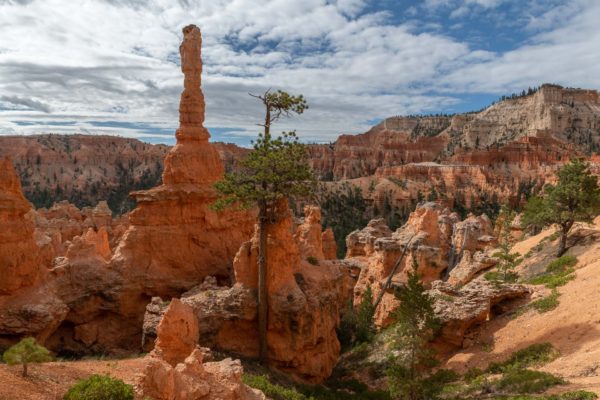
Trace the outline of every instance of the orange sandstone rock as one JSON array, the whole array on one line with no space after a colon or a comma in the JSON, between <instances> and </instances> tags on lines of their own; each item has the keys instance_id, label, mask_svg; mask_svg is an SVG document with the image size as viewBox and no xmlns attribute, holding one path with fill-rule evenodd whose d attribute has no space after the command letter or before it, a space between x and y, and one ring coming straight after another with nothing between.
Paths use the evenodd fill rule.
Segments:
<instances>
[{"instance_id":1,"label":"orange sandstone rock","mask_svg":"<svg viewBox=\"0 0 600 400\"><path fill-rule=\"evenodd\" d=\"M32 207L22 194L19 179L10 160L5 158L0 160L0 226L0 269L0 296L10 294L20 289L32 286L45 276L46 272L38 255L39 250L34 239L34 227L32 221L24 216Z\"/></svg>"},{"instance_id":2,"label":"orange sandstone rock","mask_svg":"<svg viewBox=\"0 0 600 400\"><path fill-rule=\"evenodd\" d=\"M181 96L180 109L180 126L176 133L177 144L169 153L164 161L163 185L148 190L132 193L139 206L129 215L130 225L116 251L113 263L126 274L128 280L137 281L147 291L159 296L176 296L198 284L207 276L216 276L223 280L228 279L232 260L241 243L251 236L253 225L252 213L228 211L218 213L210 208L217 196L212 185L222 177L224 170L217 151L208 141L210 135L204 126L204 98L200 87L202 66L201 55L201 37L199 29L193 25L184 28L184 38L180 48L182 70L184 74L184 90Z\"/></svg>"}]
</instances>

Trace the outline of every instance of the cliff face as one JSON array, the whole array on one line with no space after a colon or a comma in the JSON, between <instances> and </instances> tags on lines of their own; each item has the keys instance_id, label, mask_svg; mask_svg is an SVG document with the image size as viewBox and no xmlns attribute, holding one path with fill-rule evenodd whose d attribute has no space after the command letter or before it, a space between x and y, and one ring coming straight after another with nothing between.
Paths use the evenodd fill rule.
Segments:
<instances>
[{"instance_id":1,"label":"cliff face","mask_svg":"<svg viewBox=\"0 0 600 400\"><path fill-rule=\"evenodd\" d=\"M386 119L364 134L340 136L334 144L310 146L313 167L324 180L342 180L374 175L378 169L407 164L433 161L448 164L460 163L495 164L505 163L536 166L545 163L554 163L561 160L561 154L572 154L576 151L587 153L598 151L600 147L600 102L598 92L593 90L565 89L555 85L543 85L538 91L530 95L497 103L478 113L459 114L454 116L394 117Z\"/></svg>"},{"instance_id":2,"label":"cliff face","mask_svg":"<svg viewBox=\"0 0 600 400\"><path fill-rule=\"evenodd\" d=\"M94 206L101 200L106 200L113 211L121 213L130 209L133 204L128 198L128 193L133 190L149 188L159 183L162 170L162 161L170 147L162 145L151 145L137 140L110 136L70 135L42 135L29 137L17 136L0 137L0 156L6 156L11 158L20 177L25 195L36 207L49 207L56 201L67 200L79 207Z\"/></svg>"},{"instance_id":3,"label":"cliff face","mask_svg":"<svg viewBox=\"0 0 600 400\"><path fill-rule=\"evenodd\" d=\"M10 157L21 181L24 196L37 208L43 207L50 208L53 203L66 200L78 207L94 206L101 201L106 201L114 213L121 214L131 210L135 204L128 196L131 191L147 189L161 184L164 159L172 146L145 143L135 139L101 135L69 135L45 134L32 136L0 136L0 157ZM226 171L231 171L249 150L228 143L213 143L224 165Z\"/></svg>"}]
</instances>

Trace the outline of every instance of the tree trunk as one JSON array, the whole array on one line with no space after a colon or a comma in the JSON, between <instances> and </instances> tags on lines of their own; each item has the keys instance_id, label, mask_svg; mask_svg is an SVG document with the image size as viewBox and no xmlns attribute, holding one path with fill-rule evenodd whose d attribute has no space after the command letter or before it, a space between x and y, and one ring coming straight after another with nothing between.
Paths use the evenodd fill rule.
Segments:
<instances>
[{"instance_id":1,"label":"tree trunk","mask_svg":"<svg viewBox=\"0 0 600 400\"><path fill-rule=\"evenodd\" d=\"M556 256L560 257L566 252L567 248L567 243L568 229L566 226L562 226L561 229L560 234L560 238L559 247Z\"/></svg>"},{"instance_id":2,"label":"tree trunk","mask_svg":"<svg viewBox=\"0 0 600 400\"><path fill-rule=\"evenodd\" d=\"M267 334L268 302L267 289L267 232L266 205L261 204L259 208L259 243L258 266L258 321L259 343L259 359L262 365L267 365L268 357Z\"/></svg>"},{"instance_id":3,"label":"tree trunk","mask_svg":"<svg viewBox=\"0 0 600 400\"><path fill-rule=\"evenodd\" d=\"M28 365L27 363L23 363L23 367L22 374L23 377L27 377L28 375Z\"/></svg>"}]
</instances>

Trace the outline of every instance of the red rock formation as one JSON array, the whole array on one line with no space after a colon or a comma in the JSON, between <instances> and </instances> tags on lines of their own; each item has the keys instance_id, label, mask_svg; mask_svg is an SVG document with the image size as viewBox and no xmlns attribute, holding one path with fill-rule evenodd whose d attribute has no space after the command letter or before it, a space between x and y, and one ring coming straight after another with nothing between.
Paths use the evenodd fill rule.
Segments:
<instances>
[{"instance_id":1,"label":"red rock formation","mask_svg":"<svg viewBox=\"0 0 600 400\"><path fill-rule=\"evenodd\" d=\"M241 378L243 371L240 361L228 359L219 362L203 363L203 357L211 350L198 348L198 322L191 307L181 302L177 299L173 299L164 314L158 326L158 336L156 342L156 347L146 359L146 364L143 371L138 377L138 381L136 385L136 394L139 399L151 398L157 400L254 400L266 399L262 392L250 388L242 383Z\"/></svg>"},{"instance_id":2,"label":"red rock formation","mask_svg":"<svg viewBox=\"0 0 600 400\"><path fill-rule=\"evenodd\" d=\"M336 243L333 231L331 228L326 228L322 233L322 245L324 258L327 260L333 260L337 259L337 243Z\"/></svg>"},{"instance_id":3,"label":"red rock formation","mask_svg":"<svg viewBox=\"0 0 600 400\"><path fill-rule=\"evenodd\" d=\"M315 248L322 248L320 241L320 210L307 206L305 222L296 233L296 239L292 236L293 224L289 211L279 222L268 227L268 253L267 279L269 311L268 324L269 362L276 368L287 371L306 380L319 381L329 376L338 358L340 347L335 331L340 313L343 306L345 277L340 267L323 259L322 250L320 255L313 254L318 260L319 265L313 265L304 258L302 249L315 254ZM256 271L258 248L258 238L256 234L251 242L243 244L235 259L236 285L251 289L257 289ZM311 231L315 236L306 234Z\"/></svg>"},{"instance_id":4,"label":"red rock formation","mask_svg":"<svg viewBox=\"0 0 600 400\"><path fill-rule=\"evenodd\" d=\"M320 260L325 259L323 248L322 229L321 222L321 211L319 207L315 206L305 206L304 211L305 217L303 223L297 227L294 239L299 245L301 255L303 259L313 258Z\"/></svg>"},{"instance_id":5,"label":"red rock formation","mask_svg":"<svg viewBox=\"0 0 600 400\"><path fill-rule=\"evenodd\" d=\"M23 196L20 183L10 159L4 158L0 160L0 227L0 272L0 296L10 294L27 287L34 286L45 274L45 266L41 265L41 261L38 254L39 250L34 239L34 227L32 222L24 216L31 208L30 204Z\"/></svg>"},{"instance_id":6,"label":"red rock formation","mask_svg":"<svg viewBox=\"0 0 600 400\"><path fill-rule=\"evenodd\" d=\"M182 303L178 298L172 299L159 324L157 330L157 338L153 352L172 366L175 366L185 360L192 352L195 348L198 342L199 332L198 322L193 310L189 305Z\"/></svg>"},{"instance_id":7,"label":"red rock formation","mask_svg":"<svg viewBox=\"0 0 600 400\"><path fill-rule=\"evenodd\" d=\"M335 331L340 313L350 298L354 282L341 262L325 260L314 255L316 249L321 248L319 209L312 207L306 207L305 222L296 229L287 205L282 204L282 220L268 227L268 271L267 278L269 313L268 322L269 364L273 367L289 373L301 380L319 382L329 376L338 358L340 347ZM256 291L257 287L257 268L258 238L256 233L252 240L242 245L234 261L236 284L230 288L216 286L216 280L210 280L182 295L182 302L193 306L199 321L201 342L209 346L256 358L258 352ZM145 321L145 336L152 338L156 321L163 310L157 298L149 307ZM307 254L312 255L317 261L307 261Z\"/></svg>"},{"instance_id":8,"label":"red rock formation","mask_svg":"<svg viewBox=\"0 0 600 400\"><path fill-rule=\"evenodd\" d=\"M253 219L250 213L229 211L218 213L209 208L217 197L212 185L223 176L223 167L216 149L208 143L209 133L203 126L204 116L204 99L200 86L202 64L200 56L201 38L198 27L189 26L184 29L184 39L180 48L184 78L184 90L181 96L180 111L180 126L176 133L177 144L166 157L162 185L152 189L133 193L138 205L129 218L131 224L118 247L113 262L128 275L128 280L139 283L146 292L162 296L176 296L201 282L207 276L212 275L228 280L232 259L241 243L252 235Z\"/></svg>"},{"instance_id":9,"label":"red rock formation","mask_svg":"<svg viewBox=\"0 0 600 400\"><path fill-rule=\"evenodd\" d=\"M371 287L375 299L381 295L381 301L375 315L375 323L379 326L388 325L391 312L397 307L397 301L391 289L401 285L407 281L407 272L412 271L413 265L417 264L417 272L427 286L434 281L445 278L449 270L451 279L455 283L464 284L473 278L480 270L493 266L495 262L486 257L484 251L496 243L491 223L485 215L477 217L472 215L460 223L458 216L437 203L430 202L418 206L410 216L406 224L392 233L382 220L373 220L361 231L355 231L347 237L348 253L346 260L357 263L362 267L354 292L354 304L360 303L367 287ZM383 288L392 272L391 288L382 294ZM406 248L406 252L395 272L393 268ZM469 263L475 258L479 263Z\"/></svg>"}]
</instances>

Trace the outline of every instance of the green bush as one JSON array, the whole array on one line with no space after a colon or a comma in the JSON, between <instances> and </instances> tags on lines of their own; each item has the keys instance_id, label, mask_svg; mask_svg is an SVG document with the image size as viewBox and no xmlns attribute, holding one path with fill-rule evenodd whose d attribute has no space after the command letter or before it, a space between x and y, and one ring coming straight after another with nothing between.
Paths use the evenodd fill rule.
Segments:
<instances>
[{"instance_id":1,"label":"green bush","mask_svg":"<svg viewBox=\"0 0 600 400\"><path fill-rule=\"evenodd\" d=\"M545 342L531 345L515 352L505 361L497 363L491 363L488 368L488 371L492 373L501 373L516 369L522 369L534 366L540 366L555 359L559 356L559 352L549 343Z\"/></svg>"},{"instance_id":2,"label":"green bush","mask_svg":"<svg viewBox=\"0 0 600 400\"><path fill-rule=\"evenodd\" d=\"M577 391L573 391L551 396L548 397L548 400L593 400L598 399L598 395L594 393L586 391L581 390Z\"/></svg>"},{"instance_id":3,"label":"green bush","mask_svg":"<svg viewBox=\"0 0 600 400\"><path fill-rule=\"evenodd\" d=\"M8 365L12 365L21 364L23 368L22 371L22 376L27 377L28 375L28 364L33 363L38 363L50 361L52 360L50 353L47 349L37 343L35 339L31 337L29 337L21 340L21 341L4 352L3 359Z\"/></svg>"},{"instance_id":4,"label":"green bush","mask_svg":"<svg viewBox=\"0 0 600 400\"><path fill-rule=\"evenodd\" d=\"M568 268L573 267L577 264L578 260L575 256L569 255L563 255L550 263L546 268L546 272L551 273L558 272L562 272Z\"/></svg>"},{"instance_id":5,"label":"green bush","mask_svg":"<svg viewBox=\"0 0 600 400\"><path fill-rule=\"evenodd\" d=\"M529 284L544 285L549 288L555 288L564 285L575 278L574 271L574 266L578 261L576 257L568 255L560 257L548 264L545 273L541 275L529 280Z\"/></svg>"},{"instance_id":6,"label":"green bush","mask_svg":"<svg viewBox=\"0 0 600 400\"><path fill-rule=\"evenodd\" d=\"M243 382L249 386L260 390L268 397L274 400L315 400L311 398L308 398L304 395L293 389L291 389L275 384L271 383L266 375L256 375L244 374L242 377Z\"/></svg>"},{"instance_id":7,"label":"green bush","mask_svg":"<svg viewBox=\"0 0 600 400\"><path fill-rule=\"evenodd\" d=\"M121 380L109 376L93 375L88 378L80 381L70 388L63 398L63 400L134 400L133 386L126 384Z\"/></svg>"},{"instance_id":8,"label":"green bush","mask_svg":"<svg viewBox=\"0 0 600 400\"><path fill-rule=\"evenodd\" d=\"M478 368L473 367L466 371L463 377L466 382L469 383L471 382L478 377L484 374L484 371Z\"/></svg>"},{"instance_id":9,"label":"green bush","mask_svg":"<svg viewBox=\"0 0 600 400\"><path fill-rule=\"evenodd\" d=\"M497 381L493 383L498 389L512 393L539 393L544 391L553 386L567 383L563 379L542 371L526 370L512 369L507 372Z\"/></svg>"},{"instance_id":10,"label":"green bush","mask_svg":"<svg viewBox=\"0 0 600 400\"><path fill-rule=\"evenodd\" d=\"M491 271L484 273L484 277L487 281L494 282L503 283L501 282L508 283L516 283L519 277L518 273L512 271L508 271L504 273L499 271Z\"/></svg>"},{"instance_id":11,"label":"green bush","mask_svg":"<svg viewBox=\"0 0 600 400\"><path fill-rule=\"evenodd\" d=\"M531 303L531 307L537 310L538 312L543 313L550 311L556 308L559 304L558 298L561 294L555 289L553 289L551 294L541 299L535 301Z\"/></svg>"}]
</instances>

